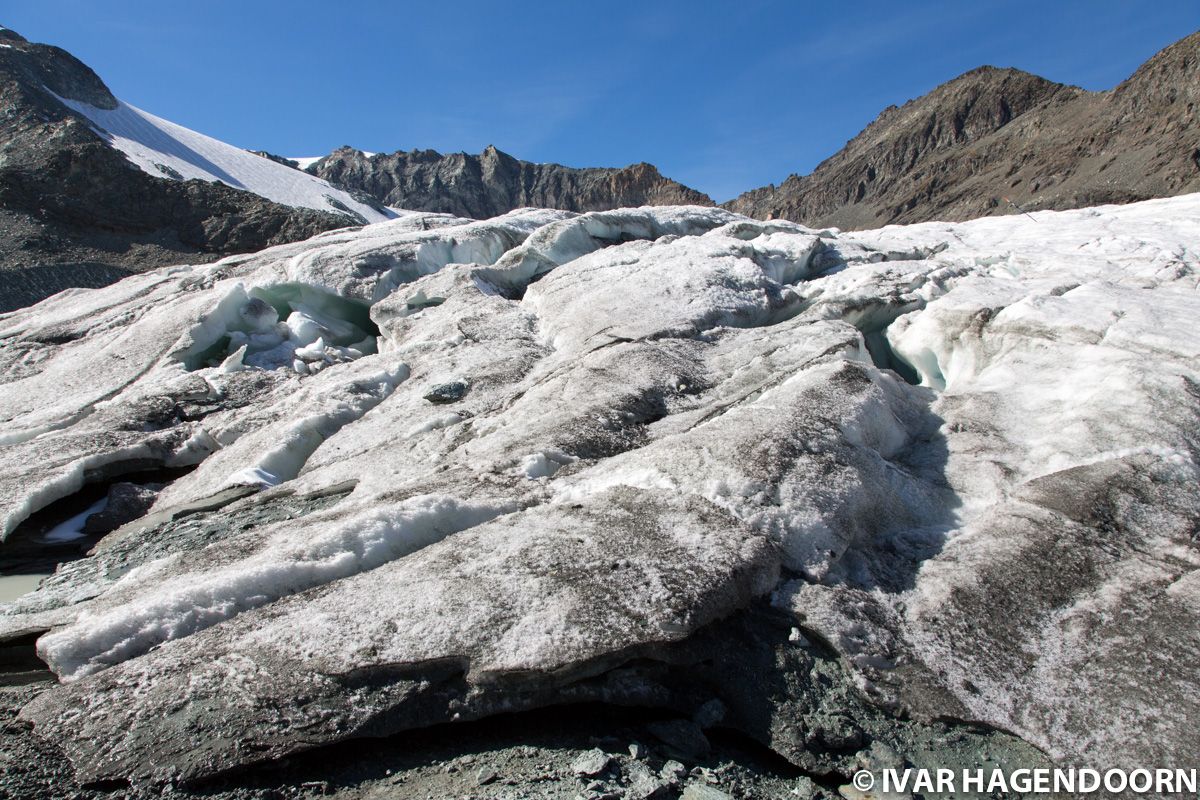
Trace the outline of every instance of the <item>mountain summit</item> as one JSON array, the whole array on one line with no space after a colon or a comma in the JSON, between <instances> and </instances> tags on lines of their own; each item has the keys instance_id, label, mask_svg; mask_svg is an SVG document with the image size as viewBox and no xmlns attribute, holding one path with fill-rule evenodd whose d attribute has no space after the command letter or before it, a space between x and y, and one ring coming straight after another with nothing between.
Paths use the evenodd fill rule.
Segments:
<instances>
[{"instance_id":1,"label":"mountain summit","mask_svg":"<svg viewBox=\"0 0 1200 800\"><path fill-rule=\"evenodd\" d=\"M776 216L818 226L864 228L937 219L960 220L1023 209L1066 209L1106 203L1122 203L1200 190L1200 129L1195 117L1200 84L1200 33L1195 33L1160 52L1113 90L1098 93L1066 86L1015 70L984 67L967 73L898 108L890 107L840 151L805 176L793 175L781 184L752 190L725 204L728 209L758 217Z\"/></svg>"},{"instance_id":2,"label":"mountain summit","mask_svg":"<svg viewBox=\"0 0 1200 800\"><path fill-rule=\"evenodd\" d=\"M0 266L5 276L5 289L0 295L0 312L33 302L68 287L104 285L136 271L187 261L205 262L224 254L252 251L352 223L356 219L333 206L297 208L254 192L273 179L259 165L274 167L278 179L299 184L293 171L121 104L92 70L61 48L31 43L13 31L3 28L0 32L0 96L5 112L0 118ZM347 195L314 178L306 178L311 197Z\"/></svg>"}]
</instances>

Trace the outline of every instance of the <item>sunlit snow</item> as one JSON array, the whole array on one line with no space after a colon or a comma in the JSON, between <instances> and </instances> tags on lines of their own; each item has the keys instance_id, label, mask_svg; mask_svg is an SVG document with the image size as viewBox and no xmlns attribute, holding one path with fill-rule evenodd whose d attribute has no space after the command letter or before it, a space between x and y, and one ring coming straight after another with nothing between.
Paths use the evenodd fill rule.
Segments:
<instances>
[{"instance_id":1,"label":"sunlit snow","mask_svg":"<svg viewBox=\"0 0 1200 800\"><path fill-rule=\"evenodd\" d=\"M238 189L244 189L281 204L349 215L354 221L370 223L388 219L397 215L392 210L367 205L323 180L178 125L120 101L114 110L101 109L80 101L57 97L61 102L90 120L101 135L144 171L159 178L190 179L217 181Z\"/></svg>"}]
</instances>

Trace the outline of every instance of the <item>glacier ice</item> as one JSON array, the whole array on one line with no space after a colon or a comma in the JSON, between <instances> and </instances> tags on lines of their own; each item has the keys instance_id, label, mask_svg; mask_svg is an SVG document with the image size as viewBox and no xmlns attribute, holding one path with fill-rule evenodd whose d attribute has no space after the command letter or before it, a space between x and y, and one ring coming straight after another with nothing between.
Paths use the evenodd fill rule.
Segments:
<instances>
[{"instance_id":1,"label":"glacier ice","mask_svg":"<svg viewBox=\"0 0 1200 800\"><path fill-rule=\"evenodd\" d=\"M869 704L908 720L976 720L1020 736L1062 764L1179 764L1195 752L1200 693L1186 672L1200 655L1195 520L1200 518L1200 345L1190 332L1200 308L1200 195L1123 206L844 233L746 219L716 208L643 208L585 214L523 209L486 222L417 214L205 265L160 270L0 316L0 513L7 535L33 512L87 484L155 466L198 465L160 492L149 514L106 536L88 558L64 565L38 590L0 609L0 638L40 632L39 652L63 680L21 712L89 778L195 778L342 739L581 699L658 697L628 677L653 664L679 669L688 646L743 609L770 604L797 632L789 646L828 645ZM815 757L776 729L746 724L747 731L807 769ZM745 696L724 696L736 726ZM1147 681L1147 662L1169 677Z\"/></svg>"}]
</instances>

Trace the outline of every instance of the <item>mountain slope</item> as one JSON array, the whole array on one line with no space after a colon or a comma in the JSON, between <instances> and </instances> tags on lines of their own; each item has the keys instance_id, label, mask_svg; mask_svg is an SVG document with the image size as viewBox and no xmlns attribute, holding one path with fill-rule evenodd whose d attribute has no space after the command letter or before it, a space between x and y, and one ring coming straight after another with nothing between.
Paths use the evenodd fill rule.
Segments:
<instances>
[{"instance_id":1,"label":"mountain slope","mask_svg":"<svg viewBox=\"0 0 1200 800\"><path fill-rule=\"evenodd\" d=\"M1095 93L1056 84L1020 71L985 67L968 73L899 108L889 108L841 150L806 176L791 175L783 184L749 191L724 206L757 217L777 216L813 225L858 228L935 219L961 220L988 214L1043 208L1061 209L1174 195L1200 189L1200 131L1195 112L1200 93L1200 36L1198 32L1163 50L1112 91Z\"/></svg>"},{"instance_id":2,"label":"mountain slope","mask_svg":"<svg viewBox=\"0 0 1200 800\"><path fill-rule=\"evenodd\" d=\"M0 117L0 268L6 277L0 295L0 311L34 302L67 287L104 285L132 272L187 261L196 262L226 254L253 251L360 221L328 204L325 211L279 204L254 193L211 181L212 175L193 167L180 181L153 167L155 178L142 169L155 160L179 174L180 156L222 164L227 183L262 190L266 164L282 185L324 185L313 177L297 181L295 171L121 105L93 71L60 48L29 42L11 30L0 29L0 98L5 112ZM97 122L113 125L120 119L141 124L140 132L120 127L121 137L96 130ZM121 147L131 150L140 146L141 162L131 162ZM356 202L342 191L325 187L330 196Z\"/></svg>"},{"instance_id":3,"label":"mountain slope","mask_svg":"<svg viewBox=\"0 0 1200 800\"><path fill-rule=\"evenodd\" d=\"M244 189L277 203L345 215L350 223L372 223L394 218L397 214L372 202L366 202L313 176L162 119L118 100L115 108L103 108L84 102L58 97L69 108L89 119L103 138L147 174L179 180L195 179L219 182L235 188Z\"/></svg>"},{"instance_id":4,"label":"mountain slope","mask_svg":"<svg viewBox=\"0 0 1200 800\"><path fill-rule=\"evenodd\" d=\"M579 211L606 210L647 205L713 205L710 197L662 176L652 164L640 163L620 169L602 168L571 168L556 164L540 164L519 160L490 146L477 156L463 153L443 154L430 150L371 155L345 146L307 166L308 171L337 185L366 194L387 205L407 209L450 213L475 218L489 218L524 206Z\"/></svg>"}]
</instances>

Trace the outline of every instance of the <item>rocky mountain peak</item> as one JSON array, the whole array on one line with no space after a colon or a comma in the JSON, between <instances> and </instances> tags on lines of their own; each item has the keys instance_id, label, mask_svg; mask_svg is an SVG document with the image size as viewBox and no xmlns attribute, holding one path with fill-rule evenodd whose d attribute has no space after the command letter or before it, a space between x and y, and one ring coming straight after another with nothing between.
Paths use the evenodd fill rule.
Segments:
<instances>
[{"instance_id":1,"label":"rocky mountain peak","mask_svg":"<svg viewBox=\"0 0 1200 800\"><path fill-rule=\"evenodd\" d=\"M867 149L880 145L879 138L901 143L909 157L919 157L927 151L970 142L997 130L1049 97L1062 92L1072 93L1079 91L1016 69L984 66L969 71L936 88L928 94L885 112L848 144L847 149Z\"/></svg>"},{"instance_id":2,"label":"rocky mountain peak","mask_svg":"<svg viewBox=\"0 0 1200 800\"><path fill-rule=\"evenodd\" d=\"M1136 107L1150 103L1171 104L1180 101L1184 106L1181 111L1194 115L1197 103L1200 99L1200 30L1159 52L1140 67L1126 80L1112 90L1114 101Z\"/></svg>"},{"instance_id":3,"label":"rocky mountain peak","mask_svg":"<svg viewBox=\"0 0 1200 800\"><path fill-rule=\"evenodd\" d=\"M29 42L12 30L0 30L0 104L6 112L0 116L0 266L4 280L0 312L31 303L68 287L106 285L134 271L183 262L212 260L223 254L258 250L270 244L299 239L346 224L346 217L273 203L256 194L206 180L180 181L163 168L159 177L143 171L111 143L79 109L128 113L94 71L61 48Z\"/></svg>"},{"instance_id":4,"label":"rocky mountain peak","mask_svg":"<svg viewBox=\"0 0 1200 800\"><path fill-rule=\"evenodd\" d=\"M724 206L760 218L777 216L811 225L862 228L935 219L959 220L1032 208L1071 208L1102 203L1126 202L1200 189L1200 157L1196 150L1195 109L1200 83L1200 34L1193 34L1159 53L1111 92L1088 92L1015 69L986 66L973 69L898 107L889 107L840 151L803 176L793 175L782 184L749 191Z\"/></svg>"},{"instance_id":5,"label":"rocky mountain peak","mask_svg":"<svg viewBox=\"0 0 1200 800\"><path fill-rule=\"evenodd\" d=\"M87 103L102 109L116 109L117 101L108 88L93 70L63 49L49 45L31 43L13 30L0 28L0 39L8 45L0 49L0 76L17 78L29 86L44 87L60 97Z\"/></svg>"},{"instance_id":6,"label":"rocky mountain peak","mask_svg":"<svg viewBox=\"0 0 1200 800\"><path fill-rule=\"evenodd\" d=\"M776 216L816 225L836 224L842 227L867 227L892 221L885 216L895 213L895 204L887 202L899 187L927 175L921 167L944 153L985 138L1036 106L1061 96L1073 96L1080 91L1015 69L984 66L970 71L901 106L889 107L840 151L819 165L810 176L791 176L777 189L770 187L750 192L725 205L732 210L758 217Z\"/></svg>"}]
</instances>

